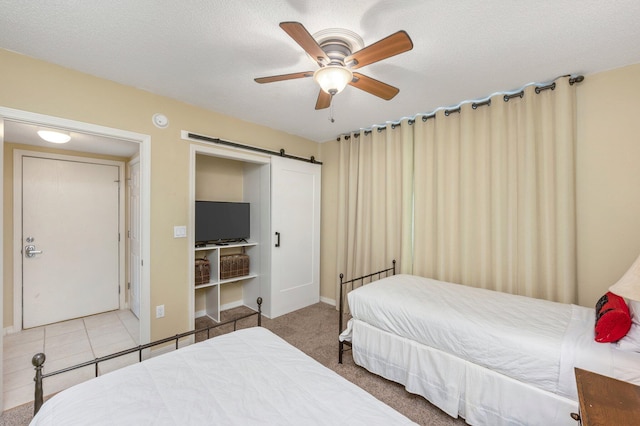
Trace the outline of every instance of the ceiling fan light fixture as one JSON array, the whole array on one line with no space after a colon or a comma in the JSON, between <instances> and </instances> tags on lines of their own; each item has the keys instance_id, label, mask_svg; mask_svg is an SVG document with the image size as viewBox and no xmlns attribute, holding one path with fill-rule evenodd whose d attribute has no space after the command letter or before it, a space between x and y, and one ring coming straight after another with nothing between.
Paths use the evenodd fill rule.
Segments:
<instances>
[{"instance_id":1,"label":"ceiling fan light fixture","mask_svg":"<svg viewBox=\"0 0 640 426\"><path fill-rule=\"evenodd\" d=\"M61 144L69 142L71 138L70 134L64 132L49 130L38 130L37 132L40 137L44 140L51 143L56 143Z\"/></svg>"},{"instance_id":2,"label":"ceiling fan light fixture","mask_svg":"<svg viewBox=\"0 0 640 426\"><path fill-rule=\"evenodd\" d=\"M348 83L352 81L353 77L351 70L345 67L336 65L329 65L316 70L314 74L314 79L320 86L323 91L333 96L334 95L341 92L345 88Z\"/></svg>"},{"instance_id":3,"label":"ceiling fan light fixture","mask_svg":"<svg viewBox=\"0 0 640 426\"><path fill-rule=\"evenodd\" d=\"M399 92L398 88L392 86L354 71L368 65L384 60L412 49L413 43L407 33L403 29L365 47L361 38L351 31L337 28L323 30L313 35L299 22L287 21L280 23L280 27L295 41L320 68L316 71L298 72L253 79L258 83L269 83L287 80L305 78L313 75L314 79L321 88L314 109L318 110L330 107L333 96L341 92L347 84L385 100L390 100Z\"/></svg>"}]
</instances>

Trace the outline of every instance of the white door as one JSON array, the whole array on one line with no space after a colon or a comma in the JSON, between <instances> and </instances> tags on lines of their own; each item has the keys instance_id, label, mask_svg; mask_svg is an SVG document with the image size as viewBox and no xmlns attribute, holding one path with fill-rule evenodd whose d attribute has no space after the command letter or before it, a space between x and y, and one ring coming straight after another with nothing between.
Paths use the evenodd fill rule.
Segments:
<instances>
[{"instance_id":1,"label":"white door","mask_svg":"<svg viewBox=\"0 0 640 426\"><path fill-rule=\"evenodd\" d=\"M272 318L319 302L319 264L320 242L320 197L321 169L320 165L273 156L271 166L272 231L273 235L271 292L271 314Z\"/></svg>"},{"instance_id":2,"label":"white door","mask_svg":"<svg viewBox=\"0 0 640 426\"><path fill-rule=\"evenodd\" d=\"M129 270L129 284L130 288L129 295L129 302L130 308L134 315L139 318L140 304L140 278L141 254L140 211L140 164L138 159L134 162L130 163L129 196L129 251L130 255Z\"/></svg>"},{"instance_id":3,"label":"white door","mask_svg":"<svg viewBox=\"0 0 640 426\"><path fill-rule=\"evenodd\" d=\"M103 312L119 308L118 186L119 171L117 166L24 156L22 160L22 217L23 327L27 328Z\"/></svg>"}]
</instances>

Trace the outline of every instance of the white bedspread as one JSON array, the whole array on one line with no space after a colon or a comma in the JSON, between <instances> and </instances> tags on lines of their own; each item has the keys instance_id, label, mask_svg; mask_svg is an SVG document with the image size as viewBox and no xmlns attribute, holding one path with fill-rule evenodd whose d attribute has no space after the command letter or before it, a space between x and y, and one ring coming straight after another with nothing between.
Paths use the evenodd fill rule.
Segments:
<instances>
[{"instance_id":1,"label":"white bedspread","mask_svg":"<svg viewBox=\"0 0 640 426\"><path fill-rule=\"evenodd\" d=\"M395 275L358 288L347 294L352 316L377 328L440 350L543 390L577 400L573 370L576 366L631 381L640 383L640 354L618 351L614 345L593 342L594 310L578 306L547 301L443 282L410 275ZM348 330L340 337L348 339Z\"/></svg>"},{"instance_id":2,"label":"white bedspread","mask_svg":"<svg viewBox=\"0 0 640 426\"><path fill-rule=\"evenodd\" d=\"M258 424L281 425L397 425L413 423L363 390L317 362L266 329L254 327L214 338L113 372L65 390L45 403L31 425L111 425L120 424L143 425L247 425Z\"/></svg>"}]
</instances>

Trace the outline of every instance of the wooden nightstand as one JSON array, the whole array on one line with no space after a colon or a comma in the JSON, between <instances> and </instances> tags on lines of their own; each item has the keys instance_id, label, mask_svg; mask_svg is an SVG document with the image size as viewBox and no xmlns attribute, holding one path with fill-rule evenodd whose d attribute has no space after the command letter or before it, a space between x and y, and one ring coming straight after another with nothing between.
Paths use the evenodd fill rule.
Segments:
<instances>
[{"instance_id":1,"label":"wooden nightstand","mask_svg":"<svg viewBox=\"0 0 640 426\"><path fill-rule=\"evenodd\" d=\"M573 418L580 421L583 426L608 426L640 425L640 386L577 368L575 368L575 372L580 409L580 414L571 413Z\"/></svg>"}]
</instances>

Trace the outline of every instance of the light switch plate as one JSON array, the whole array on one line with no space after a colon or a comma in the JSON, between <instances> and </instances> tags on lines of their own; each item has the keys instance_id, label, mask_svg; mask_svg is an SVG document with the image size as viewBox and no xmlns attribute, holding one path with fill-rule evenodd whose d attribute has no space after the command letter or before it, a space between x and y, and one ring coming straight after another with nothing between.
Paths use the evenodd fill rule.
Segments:
<instances>
[{"instance_id":1,"label":"light switch plate","mask_svg":"<svg viewBox=\"0 0 640 426\"><path fill-rule=\"evenodd\" d=\"M186 226L174 226L174 238L185 238L187 237L187 233Z\"/></svg>"}]
</instances>

